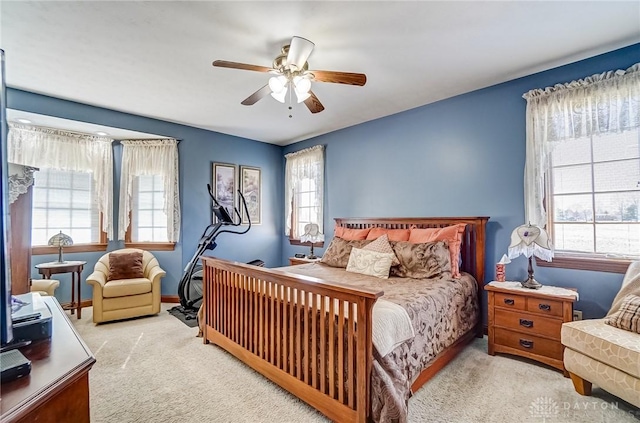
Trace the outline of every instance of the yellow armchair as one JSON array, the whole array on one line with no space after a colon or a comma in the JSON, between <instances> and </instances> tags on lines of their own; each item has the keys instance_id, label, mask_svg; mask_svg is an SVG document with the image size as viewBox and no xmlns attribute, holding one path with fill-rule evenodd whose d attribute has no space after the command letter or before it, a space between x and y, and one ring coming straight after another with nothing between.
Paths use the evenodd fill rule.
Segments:
<instances>
[{"instance_id":1,"label":"yellow armchair","mask_svg":"<svg viewBox=\"0 0 640 423\"><path fill-rule=\"evenodd\" d=\"M161 295L161 280L166 274L159 264L156 258L148 251L137 249L121 249L103 255L94 267L94 271L87 279L87 283L93 285L93 322L98 323L129 318L156 314L160 313ZM143 278L109 280L109 271L110 267L109 256L113 254L137 252L142 253Z\"/></svg>"}]
</instances>

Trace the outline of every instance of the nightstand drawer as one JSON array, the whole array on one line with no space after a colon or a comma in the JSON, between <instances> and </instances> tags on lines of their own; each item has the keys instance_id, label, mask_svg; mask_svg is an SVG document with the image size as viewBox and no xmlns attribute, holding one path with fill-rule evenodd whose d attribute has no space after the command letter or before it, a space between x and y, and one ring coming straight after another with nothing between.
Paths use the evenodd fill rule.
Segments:
<instances>
[{"instance_id":1,"label":"nightstand drawer","mask_svg":"<svg viewBox=\"0 0 640 423\"><path fill-rule=\"evenodd\" d=\"M495 325L505 328L512 329L525 333L529 333L555 339L559 341L562 323L562 320L543 316L496 308L495 313Z\"/></svg>"},{"instance_id":2,"label":"nightstand drawer","mask_svg":"<svg viewBox=\"0 0 640 423\"><path fill-rule=\"evenodd\" d=\"M526 298L520 295L514 294L495 293L495 306L497 307L510 308L520 310L525 310L526 306Z\"/></svg>"},{"instance_id":3,"label":"nightstand drawer","mask_svg":"<svg viewBox=\"0 0 640 423\"><path fill-rule=\"evenodd\" d=\"M560 301L546 300L548 299L533 298L529 297L531 298L527 298L527 305L526 309L530 312L545 315L563 317L563 303Z\"/></svg>"},{"instance_id":4,"label":"nightstand drawer","mask_svg":"<svg viewBox=\"0 0 640 423\"><path fill-rule=\"evenodd\" d=\"M495 328L495 343L501 345L522 351L559 360L563 360L563 353L562 344L557 341L546 339L540 337L527 334L523 334L500 328Z\"/></svg>"}]
</instances>

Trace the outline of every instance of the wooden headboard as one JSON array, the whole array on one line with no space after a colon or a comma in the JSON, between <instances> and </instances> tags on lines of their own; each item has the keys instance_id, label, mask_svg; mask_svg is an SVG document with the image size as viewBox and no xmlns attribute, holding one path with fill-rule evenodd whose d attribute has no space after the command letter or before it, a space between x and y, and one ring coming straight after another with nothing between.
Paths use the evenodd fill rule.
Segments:
<instances>
[{"instance_id":1,"label":"wooden headboard","mask_svg":"<svg viewBox=\"0 0 640 423\"><path fill-rule=\"evenodd\" d=\"M478 284L479 293L483 289L485 278L485 254L486 224L490 217L426 217L422 218L335 218L336 225L348 228L360 229L378 227L389 229L408 229L412 227L421 228L440 228L456 224L463 223L467 225L463 237L461 249L462 261L461 270L473 275Z\"/></svg>"}]
</instances>

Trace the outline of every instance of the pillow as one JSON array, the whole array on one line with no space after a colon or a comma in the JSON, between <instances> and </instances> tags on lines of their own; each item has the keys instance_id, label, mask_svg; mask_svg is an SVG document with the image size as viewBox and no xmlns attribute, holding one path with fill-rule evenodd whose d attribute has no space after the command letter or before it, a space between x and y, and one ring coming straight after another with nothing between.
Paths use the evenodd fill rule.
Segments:
<instances>
[{"instance_id":1,"label":"pillow","mask_svg":"<svg viewBox=\"0 0 640 423\"><path fill-rule=\"evenodd\" d=\"M392 261L396 256L392 253L385 253L356 248L353 248L350 254L346 271L356 273L373 276L384 279L388 279Z\"/></svg>"},{"instance_id":2,"label":"pillow","mask_svg":"<svg viewBox=\"0 0 640 423\"><path fill-rule=\"evenodd\" d=\"M132 252L130 253L113 253L109 254L109 270L108 281L115 280L140 278L144 278L143 265L143 256L142 252Z\"/></svg>"},{"instance_id":3,"label":"pillow","mask_svg":"<svg viewBox=\"0 0 640 423\"><path fill-rule=\"evenodd\" d=\"M460 254L462 239L466 224L457 224L441 228L425 228L425 229L411 228L410 233L409 242L416 243L421 243L439 241L447 241L450 254L451 272L453 278L459 278L460 276L459 270L460 266Z\"/></svg>"},{"instance_id":4,"label":"pillow","mask_svg":"<svg viewBox=\"0 0 640 423\"><path fill-rule=\"evenodd\" d=\"M383 235L387 235L389 241L409 241L410 229L396 229L376 228L372 228L365 239L374 240L378 238Z\"/></svg>"},{"instance_id":5,"label":"pillow","mask_svg":"<svg viewBox=\"0 0 640 423\"><path fill-rule=\"evenodd\" d=\"M379 237L363 248L363 250L378 252L383 253L389 253L393 254L392 266L400 265L400 263L395 255L393 248L390 244L386 234Z\"/></svg>"},{"instance_id":6,"label":"pillow","mask_svg":"<svg viewBox=\"0 0 640 423\"><path fill-rule=\"evenodd\" d=\"M421 279L432 278L440 276L446 272L451 272L450 257L448 246L445 241L438 241L436 242L422 243L400 242L393 242L392 246L400 265L396 266L391 269L391 274L395 276L417 279Z\"/></svg>"},{"instance_id":7,"label":"pillow","mask_svg":"<svg viewBox=\"0 0 640 423\"><path fill-rule=\"evenodd\" d=\"M362 248L372 242L365 240L357 240L351 241L343 239L339 237L334 237L322 257L320 262L333 267L337 267L346 268L348 263L352 248Z\"/></svg>"},{"instance_id":8,"label":"pillow","mask_svg":"<svg viewBox=\"0 0 640 423\"><path fill-rule=\"evenodd\" d=\"M336 225L334 232L334 236L339 237L346 240L365 240L371 228L359 229L351 229Z\"/></svg>"},{"instance_id":9,"label":"pillow","mask_svg":"<svg viewBox=\"0 0 640 423\"><path fill-rule=\"evenodd\" d=\"M622 329L640 334L640 296L631 294L624 297L619 310L604 320L606 324Z\"/></svg>"}]
</instances>

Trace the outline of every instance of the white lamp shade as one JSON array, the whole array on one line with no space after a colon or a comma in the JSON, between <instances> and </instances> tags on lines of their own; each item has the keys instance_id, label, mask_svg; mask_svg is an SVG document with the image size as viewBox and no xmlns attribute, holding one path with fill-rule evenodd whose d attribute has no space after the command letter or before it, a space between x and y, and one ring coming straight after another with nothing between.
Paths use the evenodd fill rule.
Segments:
<instances>
[{"instance_id":1,"label":"white lamp shade","mask_svg":"<svg viewBox=\"0 0 640 423\"><path fill-rule=\"evenodd\" d=\"M300 238L300 242L309 242L314 243L324 241L324 235L319 233L319 226L314 223L310 223L305 225L304 230L304 234Z\"/></svg>"},{"instance_id":2,"label":"white lamp shade","mask_svg":"<svg viewBox=\"0 0 640 423\"><path fill-rule=\"evenodd\" d=\"M509 258L514 258L523 255L527 257L535 256L549 262L552 261L554 254L554 249L547 233L544 229L538 226L537 225L522 225L514 229L511 235L511 242L508 249Z\"/></svg>"},{"instance_id":3,"label":"white lamp shade","mask_svg":"<svg viewBox=\"0 0 640 423\"><path fill-rule=\"evenodd\" d=\"M282 103L284 104L287 91L287 88L285 87L279 92L272 92L271 95L273 98Z\"/></svg>"},{"instance_id":4,"label":"white lamp shade","mask_svg":"<svg viewBox=\"0 0 640 423\"><path fill-rule=\"evenodd\" d=\"M270 78L268 84L273 93L280 93L284 90L286 93L286 89L287 79L283 76L282 75L275 77L275 76Z\"/></svg>"},{"instance_id":5,"label":"white lamp shade","mask_svg":"<svg viewBox=\"0 0 640 423\"><path fill-rule=\"evenodd\" d=\"M303 93L307 93L310 91L311 87L311 83L309 79L304 77L298 76L296 76L293 80L296 91L297 92Z\"/></svg>"},{"instance_id":6,"label":"white lamp shade","mask_svg":"<svg viewBox=\"0 0 640 423\"><path fill-rule=\"evenodd\" d=\"M310 95L308 92L304 93L300 93L296 90L295 89L297 100L297 102L300 103L304 101L310 97Z\"/></svg>"}]
</instances>

